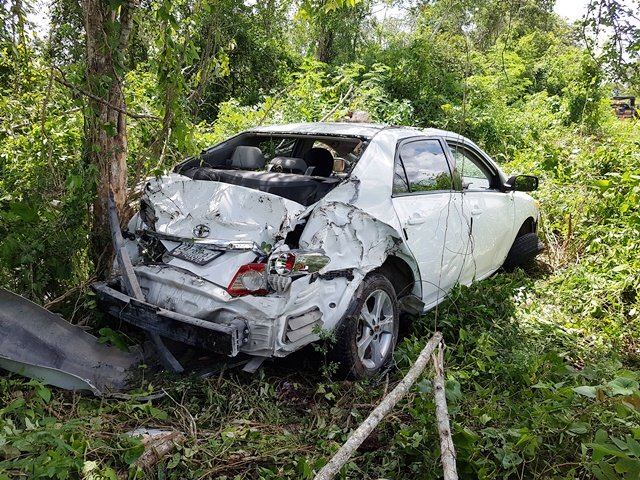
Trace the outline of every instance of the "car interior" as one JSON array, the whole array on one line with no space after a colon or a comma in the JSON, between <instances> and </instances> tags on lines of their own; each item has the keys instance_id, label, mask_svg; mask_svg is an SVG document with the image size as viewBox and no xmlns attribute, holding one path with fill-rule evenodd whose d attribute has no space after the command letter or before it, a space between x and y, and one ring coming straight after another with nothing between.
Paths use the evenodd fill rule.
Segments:
<instances>
[{"instance_id":1,"label":"car interior","mask_svg":"<svg viewBox=\"0 0 640 480\"><path fill-rule=\"evenodd\" d=\"M189 158L175 167L174 172L196 180L213 181L243 186L277 195L307 206L315 203L346 178L366 147L365 139L354 137L338 137L315 135L282 135L246 133L237 136L202 152L199 156Z\"/></svg>"}]
</instances>

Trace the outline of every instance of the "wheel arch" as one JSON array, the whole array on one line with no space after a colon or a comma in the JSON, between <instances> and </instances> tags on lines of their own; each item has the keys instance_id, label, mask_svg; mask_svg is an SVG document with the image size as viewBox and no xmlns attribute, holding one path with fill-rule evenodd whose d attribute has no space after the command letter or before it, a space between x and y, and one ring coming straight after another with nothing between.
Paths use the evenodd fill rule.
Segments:
<instances>
[{"instance_id":1,"label":"wheel arch","mask_svg":"<svg viewBox=\"0 0 640 480\"><path fill-rule=\"evenodd\" d=\"M375 270L390 280L395 289L397 298L400 298L413 292L416 281L414 271L406 261L398 256L390 255L386 259L381 266Z\"/></svg>"},{"instance_id":2,"label":"wheel arch","mask_svg":"<svg viewBox=\"0 0 640 480\"><path fill-rule=\"evenodd\" d=\"M533 217L529 216L522 224L516 235L516 238L520 237L528 233L536 233L537 229L537 223Z\"/></svg>"}]
</instances>

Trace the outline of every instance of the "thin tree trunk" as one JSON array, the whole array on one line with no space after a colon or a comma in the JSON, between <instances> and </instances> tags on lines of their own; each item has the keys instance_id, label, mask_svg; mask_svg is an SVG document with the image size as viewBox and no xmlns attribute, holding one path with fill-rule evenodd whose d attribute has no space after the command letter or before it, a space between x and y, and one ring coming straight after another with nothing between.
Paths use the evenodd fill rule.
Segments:
<instances>
[{"instance_id":1,"label":"thin tree trunk","mask_svg":"<svg viewBox=\"0 0 640 480\"><path fill-rule=\"evenodd\" d=\"M91 254L98 278L104 278L108 272L113 254L110 238L108 211L109 190L113 191L115 202L121 218L125 218L127 175L127 136L126 109L121 76L123 62L122 58L127 47L132 24L132 15L135 5L132 0L124 2L119 8L112 10L110 3L104 0L82 0L83 11L86 34L87 58L87 87L92 96L85 111L85 153L87 161L96 167L97 175L96 195L93 207L93 223L91 233Z\"/></svg>"},{"instance_id":2,"label":"thin tree trunk","mask_svg":"<svg viewBox=\"0 0 640 480\"><path fill-rule=\"evenodd\" d=\"M318 61L325 63L330 63L334 56L333 47L334 33L330 26L323 24L320 28L320 34L318 39L316 57Z\"/></svg>"}]
</instances>

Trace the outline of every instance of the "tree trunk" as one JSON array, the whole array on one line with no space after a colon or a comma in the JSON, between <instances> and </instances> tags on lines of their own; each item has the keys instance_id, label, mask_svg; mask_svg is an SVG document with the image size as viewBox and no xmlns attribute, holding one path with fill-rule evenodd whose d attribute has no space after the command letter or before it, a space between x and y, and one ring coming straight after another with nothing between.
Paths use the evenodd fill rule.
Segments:
<instances>
[{"instance_id":1,"label":"tree trunk","mask_svg":"<svg viewBox=\"0 0 640 480\"><path fill-rule=\"evenodd\" d=\"M334 56L333 46L334 34L332 27L323 23L320 27L319 38L318 37L316 56L317 60L324 63L330 63Z\"/></svg>"},{"instance_id":2,"label":"tree trunk","mask_svg":"<svg viewBox=\"0 0 640 480\"><path fill-rule=\"evenodd\" d=\"M108 206L109 190L113 191L115 202L121 219L125 217L127 174L127 133L122 78L124 67L123 57L127 47L132 24L132 12L135 7L134 0L125 1L119 8L112 9L109 2L105 0L82 0L83 12L86 32L87 62L86 78L88 91L101 101L90 97L85 113L85 153L87 161L96 167L97 175L96 195L93 206L93 221L91 233L91 248L90 252L98 278L103 278L107 275L113 254L108 217Z\"/></svg>"}]
</instances>

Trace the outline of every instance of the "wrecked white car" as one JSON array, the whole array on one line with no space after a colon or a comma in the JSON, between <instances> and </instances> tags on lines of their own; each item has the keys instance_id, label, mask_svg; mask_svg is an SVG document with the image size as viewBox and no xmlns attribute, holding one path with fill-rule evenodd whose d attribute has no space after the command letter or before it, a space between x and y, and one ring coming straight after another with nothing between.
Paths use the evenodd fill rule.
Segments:
<instances>
[{"instance_id":1,"label":"wrecked white car","mask_svg":"<svg viewBox=\"0 0 640 480\"><path fill-rule=\"evenodd\" d=\"M536 231L539 214L535 200L521 192L537 189L537 178L525 175L508 178L488 156L468 139L451 132L367 124L313 123L262 127L243 132L179 164L171 174L147 181L139 212L130 221L123 240L144 299L130 297L120 277L94 286L105 311L154 335L232 357L242 353L252 356L255 368L263 358L285 356L319 339L323 330L336 334L331 354L347 377L368 377L378 372L393 355L401 312L420 313L436 306L456 283L467 284L490 275L502 266L512 267L532 258L542 249Z\"/></svg>"}]
</instances>

